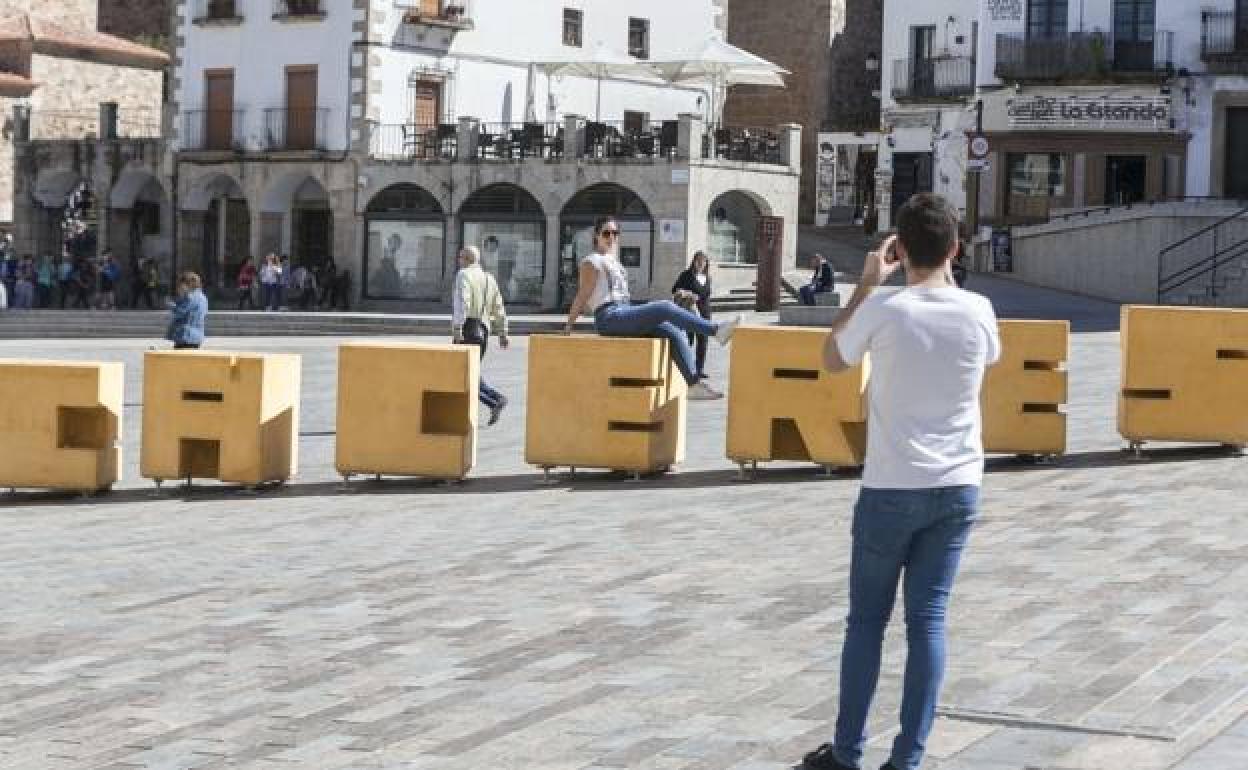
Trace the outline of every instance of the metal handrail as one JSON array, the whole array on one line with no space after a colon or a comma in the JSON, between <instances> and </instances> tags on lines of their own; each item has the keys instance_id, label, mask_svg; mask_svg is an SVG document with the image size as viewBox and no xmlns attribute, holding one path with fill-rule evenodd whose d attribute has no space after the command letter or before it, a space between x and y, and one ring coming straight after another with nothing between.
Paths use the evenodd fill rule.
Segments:
<instances>
[{"instance_id":1,"label":"metal handrail","mask_svg":"<svg viewBox=\"0 0 1248 770\"><path fill-rule=\"evenodd\" d=\"M1220 250L1217 243L1218 228L1248 215L1248 205L1234 213L1199 229L1159 251L1157 261L1157 301L1160 305L1167 294L1206 275L1213 274L1216 282L1216 271L1219 267L1248 253L1248 239L1242 239ZM1213 233L1212 254L1167 275L1165 269L1166 256L1179 248L1192 242L1201 237ZM1213 287L1216 292L1216 283Z\"/></svg>"},{"instance_id":2,"label":"metal handrail","mask_svg":"<svg viewBox=\"0 0 1248 770\"><path fill-rule=\"evenodd\" d=\"M1218 267L1239 258L1248 252L1248 238L1223 249L1166 277L1160 289L1161 294L1170 292L1214 270ZM1197 271L1179 280L1179 277L1193 271ZM1233 251L1236 252L1230 256L1224 256ZM1198 270L1207 263L1208 267Z\"/></svg>"},{"instance_id":3,"label":"metal handrail","mask_svg":"<svg viewBox=\"0 0 1248 770\"><path fill-rule=\"evenodd\" d=\"M1162 257L1167 253L1213 230L1222 225L1239 218L1248 214L1248 205L1237 212L1209 225L1162 249L1159 253Z\"/></svg>"}]
</instances>

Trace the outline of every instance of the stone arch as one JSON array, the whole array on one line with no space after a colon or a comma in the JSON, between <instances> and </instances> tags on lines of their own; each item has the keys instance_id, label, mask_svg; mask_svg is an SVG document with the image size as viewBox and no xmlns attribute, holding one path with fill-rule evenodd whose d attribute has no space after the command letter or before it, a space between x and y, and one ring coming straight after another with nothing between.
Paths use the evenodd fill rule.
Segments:
<instances>
[{"instance_id":1,"label":"stone arch","mask_svg":"<svg viewBox=\"0 0 1248 770\"><path fill-rule=\"evenodd\" d=\"M565 203L560 212L560 277L558 300L561 307L569 304L574 296L578 277L577 260L590 250L592 242L592 228L595 220L602 216L613 216L620 225L621 235L619 242L620 260L629 276L630 283L638 287L649 286L653 278L653 262L655 223L650 209L641 196L629 188L614 182L600 182L581 189Z\"/></svg>"},{"instance_id":2,"label":"stone arch","mask_svg":"<svg viewBox=\"0 0 1248 770\"><path fill-rule=\"evenodd\" d=\"M113 184L109 196L109 207L116 209L130 209L140 200L159 202L167 201L167 194L163 183L155 173L144 168L130 167L125 169Z\"/></svg>"},{"instance_id":3,"label":"stone arch","mask_svg":"<svg viewBox=\"0 0 1248 770\"><path fill-rule=\"evenodd\" d=\"M247 201L245 190L241 183L231 175L220 171L214 171L193 181L180 203L182 210L201 211L206 211L214 199L225 197Z\"/></svg>"},{"instance_id":4,"label":"stone arch","mask_svg":"<svg viewBox=\"0 0 1248 770\"><path fill-rule=\"evenodd\" d=\"M440 200L427 189L408 182L398 182L375 191L367 200L365 212L366 237L363 260L363 296L371 300L405 300L428 301L441 299L442 281L448 267L445 249L447 217Z\"/></svg>"},{"instance_id":5,"label":"stone arch","mask_svg":"<svg viewBox=\"0 0 1248 770\"><path fill-rule=\"evenodd\" d=\"M480 251L483 266L496 276L503 298L507 303L523 305L541 305L545 278L547 225L546 214L537 198L524 187L508 182L500 182L479 188L465 199L458 212L460 244L476 246Z\"/></svg>"},{"instance_id":6,"label":"stone arch","mask_svg":"<svg viewBox=\"0 0 1248 770\"><path fill-rule=\"evenodd\" d=\"M63 208L71 193L81 184L90 181L76 171L61 169L45 169L37 175L32 196L37 203L46 208Z\"/></svg>"},{"instance_id":7,"label":"stone arch","mask_svg":"<svg viewBox=\"0 0 1248 770\"><path fill-rule=\"evenodd\" d=\"M252 207L244 188L236 178L226 172L214 171L192 181L180 202L179 223L179 266L199 272L208 291L221 291L235 287L238 272L244 262L252 256Z\"/></svg>"},{"instance_id":8,"label":"stone arch","mask_svg":"<svg viewBox=\"0 0 1248 770\"><path fill-rule=\"evenodd\" d=\"M771 216L772 209L768 201L753 191L733 189L721 193L714 198L708 208L706 215L708 240L707 251L712 262L732 264L757 264L757 249L756 245L759 219L763 216Z\"/></svg>"},{"instance_id":9,"label":"stone arch","mask_svg":"<svg viewBox=\"0 0 1248 770\"><path fill-rule=\"evenodd\" d=\"M260 197L257 215L260 254L272 252L290 256L292 265L304 265L316 270L328 265L333 255L334 220L328 188L318 176L306 171L292 171L276 178L264 191Z\"/></svg>"}]
</instances>

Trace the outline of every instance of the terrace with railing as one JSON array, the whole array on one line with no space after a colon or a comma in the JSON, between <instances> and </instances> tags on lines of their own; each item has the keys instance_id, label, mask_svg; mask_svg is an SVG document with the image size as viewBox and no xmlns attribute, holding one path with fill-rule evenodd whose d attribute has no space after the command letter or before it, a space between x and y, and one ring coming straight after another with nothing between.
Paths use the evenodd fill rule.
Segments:
<instances>
[{"instance_id":1,"label":"terrace with railing","mask_svg":"<svg viewBox=\"0 0 1248 770\"><path fill-rule=\"evenodd\" d=\"M1153 81L1172 75L1174 71L1174 32L1158 29L1151 40L1114 39L1110 34L1100 31L1074 33L1050 38L1028 38L1017 35L997 35L995 75L1001 80L1013 82L1074 82Z\"/></svg>"},{"instance_id":2,"label":"terrace with railing","mask_svg":"<svg viewBox=\"0 0 1248 770\"><path fill-rule=\"evenodd\" d=\"M304 151L325 150L326 125L329 112L328 108L271 108L265 110L265 129L266 149L270 151Z\"/></svg>"},{"instance_id":3,"label":"terrace with railing","mask_svg":"<svg viewBox=\"0 0 1248 770\"><path fill-rule=\"evenodd\" d=\"M368 137L369 155L375 160L391 162L446 161L470 161L579 160L605 162L651 162L690 158L783 166L788 165L786 138L782 128L710 128L689 137L695 146L682 148L681 120L647 121L588 121L572 118L560 122L484 123L473 120L435 125L369 123Z\"/></svg>"},{"instance_id":4,"label":"terrace with railing","mask_svg":"<svg viewBox=\"0 0 1248 770\"><path fill-rule=\"evenodd\" d=\"M242 127L245 111L240 109L198 109L183 112L180 139L181 148L186 151L228 152L240 150L243 134Z\"/></svg>"},{"instance_id":5,"label":"terrace with railing","mask_svg":"<svg viewBox=\"0 0 1248 770\"><path fill-rule=\"evenodd\" d=\"M914 101L932 101L962 98L974 94L975 90L974 58L967 56L952 56L928 59L899 59L894 62L892 96L897 102Z\"/></svg>"},{"instance_id":6,"label":"terrace with railing","mask_svg":"<svg viewBox=\"0 0 1248 770\"><path fill-rule=\"evenodd\" d=\"M1203 11L1201 22L1201 56L1212 74L1248 74L1248 25L1240 25L1237 20L1235 11Z\"/></svg>"},{"instance_id":7,"label":"terrace with railing","mask_svg":"<svg viewBox=\"0 0 1248 770\"><path fill-rule=\"evenodd\" d=\"M454 29L469 29L473 28L471 3L467 0L395 0L395 8L402 12L404 24L436 26Z\"/></svg>"}]
</instances>

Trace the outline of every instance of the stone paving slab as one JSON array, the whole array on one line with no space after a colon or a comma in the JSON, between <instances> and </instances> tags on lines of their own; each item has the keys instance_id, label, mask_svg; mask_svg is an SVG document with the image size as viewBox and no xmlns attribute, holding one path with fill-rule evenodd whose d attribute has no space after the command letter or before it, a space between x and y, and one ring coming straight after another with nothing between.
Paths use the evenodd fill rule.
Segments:
<instances>
[{"instance_id":1,"label":"stone paving slab","mask_svg":"<svg viewBox=\"0 0 1248 770\"><path fill-rule=\"evenodd\" d=\"M724 403L691 406L689 460L676 474L637 483L593 473L546 488L522 461L525 341L486 360L486 376L514 399L499 428L482 432L479 470L465 486L447 489L419 482L356 483L344 490L332 471L335 340L213 340L212 347L303 353L304 384L300 476L285 488L253 496L211 485L157 495L136 474L142 344L131 341L0 343L0 355L119 359L127 362L127 480L112 494L93 500L24 494L1 499L0 582L9 598L0 628L0 768L731 768L785 768L830 733L845 605L849 513L858 482L790 464L766 469L755 483L739 484L724 457ZM1248 767L1242 758L1248 679L1248 528L1244 461L1208 448L1158 448L1144 463L1129 460L1112 429L1118 353L1116 333L1076 334L1071 364L1070 457L1051 467L994 458L984 489L984 511L964 564L952 611L950 669L929 763L935 770ZM879 765L893 735L905 641L898 616L890 633L867 768ZM715 351L710 373L722 383L724 356Z\"/></svg>"}]
</instances>

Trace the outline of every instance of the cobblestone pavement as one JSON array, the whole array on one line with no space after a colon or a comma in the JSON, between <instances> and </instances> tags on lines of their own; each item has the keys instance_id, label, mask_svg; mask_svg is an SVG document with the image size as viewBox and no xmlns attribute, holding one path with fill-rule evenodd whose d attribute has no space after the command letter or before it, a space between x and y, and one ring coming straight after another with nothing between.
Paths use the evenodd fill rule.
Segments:
<instances>
[{"instance_id":1,"label":"cobblestone pavement","mask_svg":"<svg viewBox=\"0 0 1248 770\"><path fill-rule=\"evenodd\" d=\"M827 479L800 465L771 468L754 483L738 484L723 456L725 405L691 405L689 461L674 475L636 483L597 474L545 487L522 461L524 341L487 359L486 372L515 404L497 428L482 432L479 472L460 489L397 480L342 489L332 471L335 340L214 340L211 347L302 352L304 381L300 477L283 489L255 495L212 486L158 495L136 475L141 341L0 343L0 355L123 360L127 366L127 481L95 501L21 493L1 500L0 577L8 600L0 625L0 768L631 768L782 769L827 737L834 717L839 644L845 616L849 510L858 486L853 476ZM984 508L954 598L949 676L927 766L936 770L1147 768L1241 770L1248 766L1248 507L1243 462L1212 449L1161 447L1140 463L1122 455L1112 419L1117 378L1117 334L1076 334L1072 359L1071 456L1049 467L996 458L985 483ZM867 767L878 766L893 735L904 639L897 617L890 633ZM711 372L722 383L724 355L714 351Z\"/></svg>"}]
</instances>

